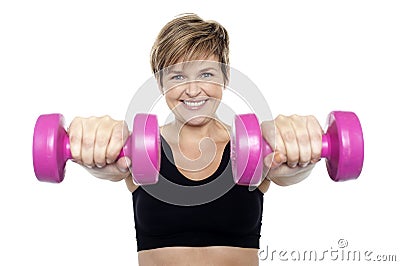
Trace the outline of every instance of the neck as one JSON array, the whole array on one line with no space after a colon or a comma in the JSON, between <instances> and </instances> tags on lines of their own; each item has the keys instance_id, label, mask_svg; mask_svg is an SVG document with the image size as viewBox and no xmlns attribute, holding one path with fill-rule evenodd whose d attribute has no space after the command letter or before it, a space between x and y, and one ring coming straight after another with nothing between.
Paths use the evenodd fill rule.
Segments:
<instances>
[{"instance_id":1,"label":"neck","mask_svg":"<svg viewBox=\"0 0 400 266\"><path fill-rule=\"evenodd\" d=\"M219 120L216 115L215 118L210 120L204 124L200 126L194 126L187 123L183 123L182 121L176 120L171 124L176 132L175 136L179 137L179 141L186 140L197 142L201 141L204 138L210 138L216 141L224 141L229 138L228 130L223 123Z\"/></svg>"}]
</instances>

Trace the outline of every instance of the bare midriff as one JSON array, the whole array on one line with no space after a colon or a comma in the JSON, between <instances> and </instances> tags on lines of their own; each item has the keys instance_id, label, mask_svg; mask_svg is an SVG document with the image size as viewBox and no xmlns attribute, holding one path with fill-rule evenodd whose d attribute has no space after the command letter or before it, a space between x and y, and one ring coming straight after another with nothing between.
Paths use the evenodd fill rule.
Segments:
<instances>
[{"instance_id":1,"label":"bare midriff","mask_svg":"<svg viewBox=\"0 0 400 266\"><path fill-rule=\"evenodd\" d=\"M209 247L167 247L140 251L138 254L139 266L153 266L157 265L170 266L189 266L201 266L215 265L222 266L240 266L244 265L249 266L259 266L258 254L258 250L253 248L245 248L222 246L211 246Z\"/></svg>"}]
</instances>

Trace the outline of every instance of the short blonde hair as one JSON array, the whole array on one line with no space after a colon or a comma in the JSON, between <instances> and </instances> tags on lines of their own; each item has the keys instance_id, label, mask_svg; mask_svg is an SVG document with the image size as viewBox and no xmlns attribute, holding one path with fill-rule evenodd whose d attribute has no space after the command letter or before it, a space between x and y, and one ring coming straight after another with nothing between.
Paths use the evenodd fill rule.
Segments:
<instances>
[{"instance_id":1,"label":"short blonde hair","mask_svg":"<svg viewBox=\"0 0 400 266\"><path fill-rule=\"evenodd\" d=\"M229 38L227 30L220 24L215 21L205 21L195 14L182 14L166 24L161 30L152 48L150 58L152 70L154 74L167 67L175 64L181 61L185 61L196 60L202 58L207 58L212 55L216 56L221 64L221 69L224 75L224 80L226 84L228 79L229 51Z\"/></svg>"}]
</instances>

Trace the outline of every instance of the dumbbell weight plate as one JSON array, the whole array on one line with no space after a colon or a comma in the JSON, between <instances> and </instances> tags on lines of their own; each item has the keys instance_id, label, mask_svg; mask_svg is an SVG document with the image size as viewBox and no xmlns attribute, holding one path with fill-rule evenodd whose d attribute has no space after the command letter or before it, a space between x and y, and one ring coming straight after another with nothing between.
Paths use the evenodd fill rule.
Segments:
<instances>
[{"instance_id":1,"label":"dumbbell weight plate","mask_svg":"<svg viewBox=\"0 0 400 266\"><path fill-rule=\"evenodd\" d=\"M64 179L65 171L65 166L69 151L65 149L68 137L64 128L64 117L60 114L45 114L47 115L42 115L37 119L34 130L33 139L33 146L32 150L33 154L33 164L36 177L40 181L56 183L60 183Z\"/></svg>"},{"instance_id":2,"label":"dumbbell weight plate","mask_svg":"<svg viewBox=\"0 0 400 266\"><path fill-rule=\"evenodd\" d=\"M231 129L231 158L232 170L234 182L240 185L253 186L258 186L261 181L263 168L262 147L262 137L260 128L257 117L253 114L245 114L241 115L236 115Z\"/></svg>"},{"instance_id":3,"label":"dumbbell weight plate","mask_svg":"<svg viewBox=\"0 0 400 266\"><path fill-rule=\"evenodd\" d=\"M327 126L328 126L326 134L329 138L329 152L327 155L326 163L328 172L332 180L337 181L344 181L357 178L361 173L364 157L364 147L363 134L360 121L354 112L332 111L328 117L327 122Z\"/></svg>"},{"instance_id":4,"label":"dumbbell weight plate","mask_svg":"<svg viewBox=\"0 0 400 266\"><path fill-rule=\"evenodd\" d=\"M127 144L124 148L124 154L132 159L132 163L131 172L135 183L142 185L154 184L158 182L158 179L160 167L160 145L161 147L160 136L157 118L156 115L140 113L135 115L132 134Z\"/></svg>"}]
</instances>

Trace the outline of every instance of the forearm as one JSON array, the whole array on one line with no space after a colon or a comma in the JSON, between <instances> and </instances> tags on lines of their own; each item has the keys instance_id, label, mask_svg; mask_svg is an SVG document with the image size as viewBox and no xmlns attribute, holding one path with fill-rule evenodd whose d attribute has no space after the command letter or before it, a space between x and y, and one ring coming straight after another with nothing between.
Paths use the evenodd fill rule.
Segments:
<instances>
[{"instance_id":1,"label":"forearm","mask_svg":"<svg viewBox=\"0 0 400 266\"><path fill-rule=\"evenodd\" d=\"M295 168L297 169L289 169L291 168L285 166L286 170L275 172L277 171L270 171L267 176L271 181L280 186L288 186L299 183L308 177L312 171L313 167L314 169L314 164L310 164L309 166L303 168L297 167Z\"/></svg>"},{"instance_id":2,"label":"forearm","mask_svg":"<svg viewBox=\"0 0 400 266\"><path fill-rule=\"evenodd\" d=\"M129 171L125 172L118 171L116 166L114 165L109 165L108 164L107 169L94 167L90 168L83 166L89 173L97 178L114 182L118 182L130 176L130 172Z\"/></svg>"}]
</instances>

